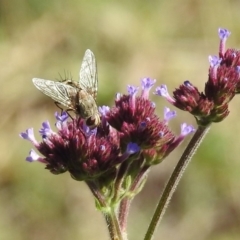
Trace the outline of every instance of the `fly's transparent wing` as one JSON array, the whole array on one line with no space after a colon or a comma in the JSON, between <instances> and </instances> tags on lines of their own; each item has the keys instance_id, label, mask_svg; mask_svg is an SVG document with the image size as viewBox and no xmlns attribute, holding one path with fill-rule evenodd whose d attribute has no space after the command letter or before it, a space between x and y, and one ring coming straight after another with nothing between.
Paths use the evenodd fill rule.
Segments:
<instances>
[{"instance_id":1,"label":"fly's transparent wing","mask_svg":"<svg viewBox=\"0 0 240 240\"><path fill-rule=\"evenodd\" d=\"M84 56L82 64L80 69L79 78L79 87L83 89L93 96L94 99L96 100L96 99L98 88L97 68L95 56L91 50L87 49Z\"/></svg>"},{"instance_id":2,"label":"fly's transparent wing","mask_svg":"<svg viewBox=\"0 0 240 240\"><path fill-rule=\"evenodd\" d=\"M71 102L72 97L76 96L77 92L77 90L73 87L69 85L63 83L50 80L46 80L37 78L34 78L32 79L34 86L46 95L50 97L55 101L61 104L66 107L71 108L73 108L72 100Z\"/></svg>"}]
</instances>

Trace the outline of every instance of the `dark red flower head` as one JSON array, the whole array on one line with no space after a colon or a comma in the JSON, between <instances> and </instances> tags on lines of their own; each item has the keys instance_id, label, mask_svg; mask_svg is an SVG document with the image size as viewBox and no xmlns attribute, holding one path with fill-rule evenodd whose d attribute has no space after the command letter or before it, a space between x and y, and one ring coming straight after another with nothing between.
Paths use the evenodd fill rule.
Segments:
<instances>
[{"instance_id":1,"label":"dark red flower head","mask_svg":"<svg viewBox=\"0 0 240 240\"><path fill-rule=\"evenodd\" d=\"M185 136L194 131L193 126L182 125L181 134L177 137L170 131L167 125L168 121L177 114L166 107L164 114L164 120L160 120L155 113L155 104L149 100L149 90L156 81L145 77L142 81L142 90L140 96L137 96L138 87L128 86L128 95L123 95L117 94L115 106L111 108L105 106L98 108L101 115L101 124L94 129L90 129L81 118L69 119L67 113L56 114L57 124L56 122L57 133L51 129L49 122L44 122L40 131L42 138L42 142L36 141L33 133L33 129L28 129L25 133L21 133L20 136L25 139L30 140L43 157L39 156L34 150L31 150L27 160L31 162L36 161L44 163L49 170L55 174L59 174L68 171L75 180L95 181L104 178L109 184L118 176L118 170L122 164L134 164L142 167L144 164L148 166L158 163L172 151L176 147L181 143ZM140 164L136 164L138 160ZM135 173L138 170L134 169Z\"/></svg>"},{"instance_id":2,"label":"dark red flower head","mask_svg":"<svg viewBox=\"0 0 240 240\"><path fill-rule=\"evenodd\" d=\"M209 56L210 67L209 69L208 80L205 85L205 91L201 92L194 86L189 81L185 81L182 85L173 92L173 98L168 94L166 85L162 85L156 89L156 94L163 96L172 104L182 110L187 111L194 115L199 125L207 125L213 122L217 122L221 121L229 114L228 105L237 92L238 94L240 87L240 52L232 49L225 50L225 46L226 40L231 33L225 29L219 29L220 44L219 51L219 56Z\"/></svg>"}]
</instances>

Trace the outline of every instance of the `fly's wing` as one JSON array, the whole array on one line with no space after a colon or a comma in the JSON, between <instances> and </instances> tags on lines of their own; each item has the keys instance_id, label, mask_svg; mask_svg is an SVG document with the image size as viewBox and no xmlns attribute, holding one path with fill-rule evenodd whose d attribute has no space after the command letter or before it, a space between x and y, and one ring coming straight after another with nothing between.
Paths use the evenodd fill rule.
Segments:
<instances>
[{"instance_id":1,"label":"fly's wing","mask_svg":"<svg viewBox=\"0 0 240 240\"><path fill-rule=\"evenodd\" d=\"M84 56L82 64L80 69L79 76L79 86L82 90L83 89L93 96L94 99L96 100L96 99L98 88L97 68L95 56L91 50L87 49Z\"/></svg>"},{"instance_id":2,"label":"fly's wing","mask_svg":"<svg viewBox=\"0 0 240 240\"><path fill-rule=\"evenodd\" d=\"M73 96L76 96L77 92L77 90L73 87L69 85L63 83L50 80L46 80L37 78L34 78L32 79L34 86L46 95L50 97L55 101L61 104L66 107L71 108L73 107L72 101L71 100Z\"/></svg>"}]
</instances>

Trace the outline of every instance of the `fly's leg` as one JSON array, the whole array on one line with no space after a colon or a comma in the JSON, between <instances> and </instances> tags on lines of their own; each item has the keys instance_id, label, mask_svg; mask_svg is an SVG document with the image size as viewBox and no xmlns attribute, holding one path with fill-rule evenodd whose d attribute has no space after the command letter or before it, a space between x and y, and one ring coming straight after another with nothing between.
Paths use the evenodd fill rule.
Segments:
<instances>
[{"instance_id":1,"label":"fly's leg","mask_svg":"<svg viewBox=\"0 0 240 240\"><path fill-rule=\"evenodd\" d=\"M63 108L59 105L61 104L59 103L55 101L56 102L54 102L57 107L61 110L61 116L63 112Z\"/></svg>"},{"instance_id":2,"label":"fly's leg","mask_svg":"<svg viewBox=\"0 0 240 240\"><path fill-rule=\"evenodd\" d=\"M57 107L61 110L61 116L64 110L60 105L60 103L56 102L54 102ZM65 111L72 120L74 120L72 116L71 116L69 112L74 110L71 109L68 109Z\"/></svg>"},{"instance_id":3,"label":"fly's leg","mask_svg":"<svg viewBox=\"0 0 240 240\"><path fill-rule=\"evenodd\" d=\"M66 112L70 118L74 121L74 119L70 114L69 112L74 110L71 109L67 109Z\"/></svg>"}]
</instances>

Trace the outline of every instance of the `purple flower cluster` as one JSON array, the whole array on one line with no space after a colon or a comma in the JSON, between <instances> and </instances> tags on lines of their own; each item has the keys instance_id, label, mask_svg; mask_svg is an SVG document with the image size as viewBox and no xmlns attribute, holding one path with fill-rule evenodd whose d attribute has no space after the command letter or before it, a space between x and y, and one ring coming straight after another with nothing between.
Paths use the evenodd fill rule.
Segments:
<instances>
[{"instance_id":1,"label":"purple flower cluster","mask_svg":"<svg viewBox=\"0 0 240 240\"><path fill-rule=\"evenodd\" d=\"M228 104L236 94L240 92L240 52L233 49L229 49L225 50L226 41L230 34L228 30L220 28L218 32L220 40L219 52L219 56L209 56L209 63L210 63L208 80L206 83L204 92L200 92L197 88L188 81L186 81L175 90L172 98L168 93L166 85L162 85L156 88L155 94L165 97L170 103L182 110L187 111L194 115L199 125L205 126L213 122L218 122L223 120L229 113Z\"/></svg>"},{"instance_id":2,"label":"purple flower cluster","mask_svg":"<svg viewBox=\"0 0 240 240\"><path fill-rule=\"evenodd\" d=\"M109 184L118 178L119 170L124 163L128 175L136 174L140 171L160 162L172 151L179 145L188 134L196 130L185 123L181 125L181 132L179 136L175 136L170 130L168 126L168 121L176 115L175 111L165 108L163 121L155 113L155 104L149 100L149 91L156 81L149 78L143 78L141 92L137 97L138 88L133 86L128 86L128 95L117 94L114 107L110 108L106 106L99 107L99 111L101 115L101 124L94 129L90 129L81 118L70 119L65 111L60 115L56 113L55 116L57 121L55 125L57 130L53 131L48 121L44 122L39 132L42 138L41 142L36 141L32 127L19 135L23 138L30 141L42 156L38 155L34 150L31 150L26 160L30 162L37 161L42 163L54 174L59 174L68 171L74 179L78 180L104 182L104 184Z\"/></svg>"}]
</instances>

